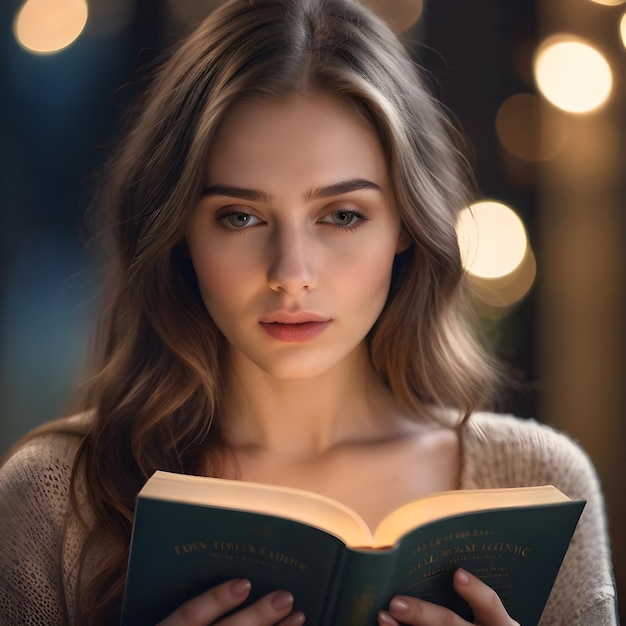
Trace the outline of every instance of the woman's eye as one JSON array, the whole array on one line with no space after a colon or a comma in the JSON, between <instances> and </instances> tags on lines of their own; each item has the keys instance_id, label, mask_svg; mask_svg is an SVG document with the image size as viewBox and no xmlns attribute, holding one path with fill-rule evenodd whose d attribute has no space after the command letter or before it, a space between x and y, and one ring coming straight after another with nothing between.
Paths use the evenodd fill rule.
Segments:
<instances>
[{"instance_id":1,"label":"woman's eye","mask_svg":"<svg viewBox=\"0 0 626 626\"><path fill-rule=\"evenodd\" d=\"M340 209L332 212L322 219L321 222L326 223L330 223L337 226L346 227L354 226L365 218L363 215L357 211L353 210Z\"/></svg>"},{"instance_id":2,"label":"woman's eye","mask_svg":"<svg viewBox=\"0 0 626 626\"><path fill-rule=\"evenodd\" d=\"M233 212L217 218L222 225L230 230L240 230L259 223L261 220L252 214L243 212Z\"/></svg>"}]
</instances>

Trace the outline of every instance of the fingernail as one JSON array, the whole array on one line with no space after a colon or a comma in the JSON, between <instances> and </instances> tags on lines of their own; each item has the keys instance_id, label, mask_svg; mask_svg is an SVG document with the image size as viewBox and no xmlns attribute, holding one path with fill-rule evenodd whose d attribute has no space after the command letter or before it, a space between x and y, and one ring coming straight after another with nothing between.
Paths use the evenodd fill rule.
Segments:
<instances>
[{"instance_id":1,"label":"fingernail","mask_svg":"<svg viewBox=\"0 0 626 626\"><path fill-rule=\"evenodd\" d=\"M466 571L462 569L458 569L455 574L456 580L460 585L467 586L470 584L470 579Z\"/></svg>"},{"instance_id":2,"label":"fingernail","mask_svg":"<svg viewBox=\"0 0 626 626\"><path fill-rule=\"evenodd\" d=\"M402 614L409 612L409 605L407 601L398 597L396 597L391 600L390 605L390 610L395 613Z\"/></svg>"},{"instance_id":3,"label":"fingernail","mask_svg":"<svg viewBox=\"0 0 626 626\"><path fill-rule=\"evenodd\" d=\"M288 623L291 626L299 626L305 623L305 618L306 620L304 613L300 612L297 612L292 614L289 618Z\"/></svg>"},{"instance_id":4,"label":"fingernail","mask_svg":"<svg viewBox=\"0 0 626 626\"><path fill-rule=\"evenodd\" d=\"M284 610L289 608L292 606L294 599L292 594L286 591L282 591L276 593L271 602L272 607L278 610Z\"/></svg>"},{"instance_id":5,"label":"fingernail","mask_svg":"<svg viewBox=\"0 0 626 626\"><path fill-rule=\"evenodd\" d=\"M379 623L387 624L390 626L398 626L398 625L397 621L390 616L386 611L379 611L378 615L378 619Z\"/></svg>"},{"instance_id":6,"label":"fingernail","mask_svg":"<svg viewBox=\"0 0 626 626\"><path fill-rule=\"evenodd\" d=\"M246 579L236 579L230 586L230 591L233 596L240 597L245 595L250 592L251 586L251 582Z\"/></svg>"}]
</instances>

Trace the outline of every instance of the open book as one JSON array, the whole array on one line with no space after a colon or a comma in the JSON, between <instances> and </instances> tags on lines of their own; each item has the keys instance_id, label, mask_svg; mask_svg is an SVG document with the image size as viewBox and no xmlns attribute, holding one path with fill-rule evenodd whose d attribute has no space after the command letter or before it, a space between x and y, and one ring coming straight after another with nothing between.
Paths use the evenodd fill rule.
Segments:
<instances>
[{"instance_id":1,"label":"open book","mask_svg":"<svg viewBox=\"0 0 626 626\"><path fill-rule=\"evenodd\" d=\"M287 589L295 595L295 610L304 610L308 624L323 626L375 626L377 613L396 594L412 595L447 606L467 618L470 609L452 589L452 574L459 566L474 573L498 592L511 616L522 624L537 624L585 503L571 500L553 486L443 492L408 503L388 515L372 533L365 522L344 504L308 491L239 481L158 472L154 474L140 492L136 508L123 611L122 626L155 624L188 599L227 579L245 577L253 582L252 600L275 589Z\"/></svg>"}]
</instances>

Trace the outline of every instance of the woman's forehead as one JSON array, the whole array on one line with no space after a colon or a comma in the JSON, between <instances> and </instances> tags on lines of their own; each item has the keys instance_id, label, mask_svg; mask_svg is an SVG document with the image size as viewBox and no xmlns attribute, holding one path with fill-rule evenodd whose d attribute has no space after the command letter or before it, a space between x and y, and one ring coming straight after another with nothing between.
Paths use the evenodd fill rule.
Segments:
<instances>
[{"instance_id":1,"label":"woman's forehead","mask_svg":"<svg viewBox=\"0 0 626 626\"><path fill-rule=\"evenodd\" d=\"M336 98L318 94L297 94L288 98L239 103L233 108L222 122L210 147L207 173L213 182L226 175L230 176L235 172L258 172L259 177L272 176L277 169L284 173L300 174L308 168L323 172L333 172L332 182L336 182L337 174L342 173L341 179L367 175L376 178L386 178L387 165L381 143L371 126L348 105Z\"/></svg>"}]
</instances>

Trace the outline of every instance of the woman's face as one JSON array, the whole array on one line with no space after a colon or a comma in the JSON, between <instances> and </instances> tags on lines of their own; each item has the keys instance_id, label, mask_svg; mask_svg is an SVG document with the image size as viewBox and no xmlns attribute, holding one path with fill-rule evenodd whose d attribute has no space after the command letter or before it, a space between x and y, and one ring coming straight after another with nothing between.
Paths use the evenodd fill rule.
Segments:
<instances>
[{"instance_id":1,"label":"woman's face","mask_svg":"<svg viewBox=\"0 0 626 626\"><path fill-rule=\"evenodd\" d=\"M255 366L280 379L297 379L315 376L367 354L358 349L382 311L388 294L394 255L404 247L400 221L394 206L383 150L374 131L342 102L323 96L307 94L280 101L243 103L234 107L219 129L209 155L205 191L192 216L186 235L201 294L209 314L229 342L235 366Z\"/></svg>"}]
</instances>

